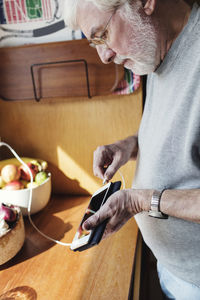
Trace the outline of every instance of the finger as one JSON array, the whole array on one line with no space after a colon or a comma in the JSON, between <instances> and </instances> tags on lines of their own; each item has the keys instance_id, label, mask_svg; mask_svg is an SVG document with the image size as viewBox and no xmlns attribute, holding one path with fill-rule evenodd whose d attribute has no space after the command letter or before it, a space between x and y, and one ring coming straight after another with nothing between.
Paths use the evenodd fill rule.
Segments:
<instances>
[{"instance_id":1,"label":"finger","mask_svg":"<svg viewBox=\"0 0 200 300\"><path fill-rule=\"evenodd\" d=\"M106 209L105 205L99 209L96 213L85 221L82 226L84 230L90 230L94 228L110 217L110 212Z\"/></svg>"},{"instance_id":2,"label":"finger","mask_svg":"<svg viewBox=\"0 0 200 300\"><path fill-rule=\"evenodd\" d=\"M101 178L102 179L104 178L104 174L106 170L106 167L111 164L112 160L111 153L110 154L106 147L107 146L100 146L94 151L93 162L93 169L94 175Z\"/></svg>"},{"instance_id":3,"label":"finger","mask_svg":"<svg viewBox=\"0 0 200 300\"><path fill-rule=\"evenodd\" d=\"M107 168L104 174L104 178L108 181L112 179L112 178L120 167L121 166L120 161L120 156L118 155L116 155L113 160L112 162Z\"/></svg>"},{"instance_id":4,"label":"finger","mask_svg":"<svg viewBox=\"0 0 200 300\"><path fill-rule=\"evenodd\" d=\"M112 210L113 210L114 203L112 202L115 202L115 194L117 194L117 191L116 193L110 196L109 198L103 206L93 215L86 220L83 224L83 229L88 230L90 230L102 223L103 221L111 218L113 214Z\"/></svg>"},{"instance_id":5,"label":"finger","mask_svg":"<svg viewBox=\"0 0 200 300\"><path fill-rule=\"evenodd\" d=\"M103 167L99 166L95 166L94 168L93 166L93 172L95 176L101 178L103 180L104 180L104 176L106 169Z\"/></svg>"},{"instance_id":6,"label":"finger","mask_svg":"<svg viewBox=\"0 0 200 300\"><path fill-rule=\"evenodd\" d=\"M119 230L123 225L122 221L120 224L119 221L117 218L113 217L112 216L109 220L109 221L106 226L102 239L108 238L111 235Z\"/></svg>"},{"instance_id":7,"label":"finger","mask_svg":"<svg viewBox=\"0 0 200 300\"><path fill-rule=\"evenodd\" d=\"M103 239L101 240L106 239L111 236L113 232L111 228L109 228L109 224L108 223L104 231L102 238Z\"/></svg>"},{"instance_id":8,"label":"finger","mask_svg":"<svg viewBox=\"0 0 200 300\"><path fill-rule=\"evenodd\" d=\"M109 221L106 226L102 239L108 238L111 235L115 232L119 230L121 226L120 225L118 221L119 220L115 220L114 221L115 217L111 217L109 220Z\"/></svg>"},{"instance_id":9,"label":"finger","mask_svg":"<svg viewBox=\"0 0 200 300\"><path fill-rule=\"evenodd\" d=\"M98 177L103 179L104 173L105 172L104 165L104 156L103 154L99 149L98 147L97 149L94 153L93 158L93 171L94 175Z\"/></svg>"}]
</instances>

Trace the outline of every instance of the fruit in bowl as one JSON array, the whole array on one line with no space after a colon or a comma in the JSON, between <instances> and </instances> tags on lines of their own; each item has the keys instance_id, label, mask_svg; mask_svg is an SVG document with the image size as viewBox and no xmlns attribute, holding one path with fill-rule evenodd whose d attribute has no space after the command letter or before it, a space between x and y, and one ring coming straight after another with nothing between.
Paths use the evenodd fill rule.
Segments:
<instances>
[{"instance_id":1,"label":"fruit in bowl","mask_svg":"<svg viewBox=\"0 0 200 300\"><path fill-rule=\"evenodd\" d=\"M19 206L21 208L23 215L28 215L28 210L30 198L30 189L32 186L32 195L31 214L35 213L39 211L45 207L48 202L50 198L51 190L51 174L47 170L48 165L45 161L37 159L27 158L21 158L26 163L27 167L19 163L17 159L13 158L8 160L0 161L0 203L7 203ZM32 184L29 171L29 169L31 173L33 178Z\"/></svg>"},{"instance_id":2,"label":"fruit in bowl","mask_svg":"<svg viewBox=\"0 0 200 300\"><path fill-rule=\"evenodd\" d=\"M5 263L9 260L16 255L23 245L25 238L25 233L23 219L22 214L19 207L18 207L11 205L7 205L1 202L0 207L0 265L1 265Z\"/></svg>"},{"instance_id":3,"label":"fruit in bowl","mask_svg":"<svg viewBox=\"0 0 200 300\"><path fill-rule=\"evenodd\" d=\"M23 183L18 180L14 180L14 181L9 182L2 188L5 190L19 190L24 188L24 187Z\"/></svg>"},{"instance_id":4,"label":"fruit in bowl","mask_svg":"<svg viewBox=\"0 0 200 300\"><path fill-rule=\"evenodd\" d=\"M8 183L13 182L11 181L18 180L20 177L20 171L18 167L16 165L12 164L8 164L4 166L1 171L1 177L3 182Z\"/></svg>"}]
</instances>

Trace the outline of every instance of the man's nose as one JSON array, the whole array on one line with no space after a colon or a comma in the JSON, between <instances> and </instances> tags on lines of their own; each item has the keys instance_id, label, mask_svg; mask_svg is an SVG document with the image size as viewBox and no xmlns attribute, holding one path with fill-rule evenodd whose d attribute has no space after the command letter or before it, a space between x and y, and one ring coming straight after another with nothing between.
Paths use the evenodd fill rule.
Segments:
<instances>
[{"instance_id":1,"label":"man's nose","mask_svg":"<svg viewBox=\"0 0 200 300\"><path fill-rule=\"evenodd\" d=\"M97 46L96 47L97 51L100 58L103 63L106 64L111 63L114 59L116 55L116 54L113 50L109 48L105 45L99 45Z\"/></svg>"}]
</instances>

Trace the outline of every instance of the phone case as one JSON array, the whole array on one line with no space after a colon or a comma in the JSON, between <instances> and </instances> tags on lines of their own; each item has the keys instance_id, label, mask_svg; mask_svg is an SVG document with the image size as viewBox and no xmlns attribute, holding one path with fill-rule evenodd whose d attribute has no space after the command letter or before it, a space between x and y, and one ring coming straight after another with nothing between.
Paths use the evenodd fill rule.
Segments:
<instances>
[{"instance_id":1,"label":"phone case","mask_svg":"<svg viewBox=\"0 0 200 300\"><path fill-rule=\"evenodd\" d=\"M92 231L91 237L90 238L87 244L78 248L73 250L74 251L82 251L92 247L98 244L101 240L105 229L108 221L106 220L100 224L95 228ZM105 203L110 196L112 194L120 189L121 185L121 181L116 181L118 182L111 183L111 185L109 189L104 203Z\"/></svg>"}]
</instances>

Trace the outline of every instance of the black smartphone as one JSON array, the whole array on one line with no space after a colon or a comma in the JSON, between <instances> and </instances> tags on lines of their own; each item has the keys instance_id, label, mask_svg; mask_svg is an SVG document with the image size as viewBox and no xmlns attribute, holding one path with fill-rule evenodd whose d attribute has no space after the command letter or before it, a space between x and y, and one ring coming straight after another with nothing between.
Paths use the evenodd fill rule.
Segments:
<instances>
[{"instance_id":1,"label":"black smartphone","mask_svg":"<svg viewBox=\"0 0 200 300\"><path fill-rule=\"evenodd\" d=\"M80 224L72 242L70 249L74 251L82 251L87 249L99 243L103 235L107 222L107 220L106 220L102 223L93 229L89 231L83 230L82 226L85 221L86 220L92 215L99 210L101 206L105 203L109 196L121 188L121 181L118 181L114 183L110 182L102 187L93 194L91 198L90 202L87 208Z\"/></svg>"}]
</instances>

